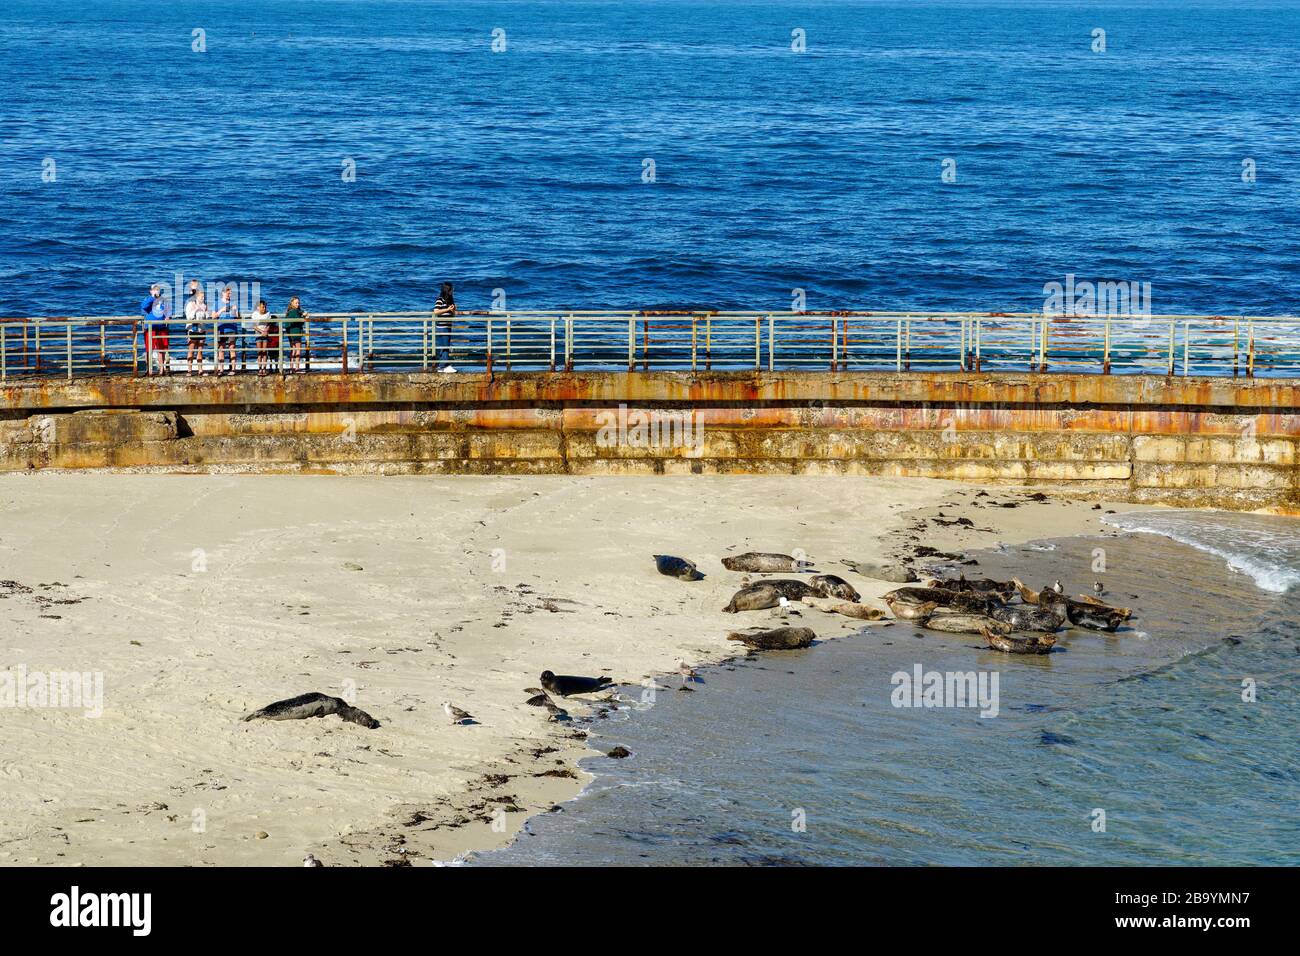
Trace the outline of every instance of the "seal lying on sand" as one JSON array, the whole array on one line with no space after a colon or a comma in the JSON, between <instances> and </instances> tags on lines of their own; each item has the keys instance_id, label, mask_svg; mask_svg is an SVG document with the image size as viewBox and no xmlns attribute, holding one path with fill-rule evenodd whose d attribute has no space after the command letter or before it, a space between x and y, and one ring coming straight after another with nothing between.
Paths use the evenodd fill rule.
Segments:
<instances>
[{"instance_id":1,"label":"seal lying on sand","mask_svg":"<svg viewBox=\"0 0 1300 956\"><path fill-rule=\"evenodd\" d=\"M349 705L343 699L314 692L275 702L245 716L241 720L250 721L259 719L274 720L301 719L337 714L341 719L371 729L379 728L380 723L367 713Z\"/></svg>"},{"instance_id":2,"label":"seal lying on sand","mask_svg":"<svg viewBox=\"0 0 1300 956\"><path fill-rule=\"evenodd\" d=\"M913 603L901 600L890 595L886 595L883 599L896 618L903 620L923 620L931 616L939 606L936 602Z\"/></svg>"},{"instance_id":3,"label":"seal lying on sand","mask_svg":"<svg viewBox=\"0 0 1300 956\"><path fill-rule=\"evenodd\" d=\"M826 598L838 598L845 601L856 602L860 600L860 594L845 580L835 575L828 574L826 575L815 575L809 579L808 584L814 594Z\"/></svg>"},{"instance_id":4,"label":"seal lying on sand","mask_svg":"<svg viewBox=\"0 0 1300 956\"><path fill-rule=\"evenodd\" d=\"M810 571L813 567L811 562L798 561L792 556L774 553L747 552L741 555L723 558L722 563L727 570L764 573Z\"/></svg>"},{"instance_id":5,"label":"seal lying on sand","mask_svg":"<svg viewBox=\"0 0 1300 956\"><path fill-rule=\"evenodd\" d=\"M613 680L607 676L595 677L590 677L566 675L557 675L547 669L540 676L542 686L547 692L566 697L577 694L588 694L602 689L613 684Z\"/></svg>"},{"instance_id":6,"label":"seal lying on sand","mask_svg":"<svg viewBox=\"0 0 1300 956\"><path fill-rule=\"evenodd\" d=\"M1076 626L1099 631L1114 632L1125 619L1122 613L1115 609L1072 600L1053 589L1045 587L1037 593L1039 606L1049 610Z\"/></svg>"},{"instance_id":7,"label":"seal lying on sand","mask_svg":"<svg viewBox=\"0 0 1300 956\"><path fill-rule=\"evenodd\" d=\"M1130 619L1132 615L1132 609L1110 605L1094 597L1086 595L1079 595L1074 600L1078 603L1086 604L1105 611L1121 615L1124 620Z\"/></svg>"},{"instance_id":8,"label":"seal lying on sand","mask_svg":"<svg viewBox=\"0 0 1300 956\"><path fill-rule=\"evenodd\" d=\"M1016 593L1016 586L1014 581L1003 582L985 579L968 580L963 575L957 579L935 579L927 582L928 587L959 592L973 592L986 596L994 596L1003 601L1008 600Z\"/></svg>"},{"instance_id":9,"label":"seal lying on sand","mask_svg":"<svg viewBox=\"0 0 1300 956\"><path fill-rule=\"evenodd\" d=\"M1008 653L1031 654L1044 654L1049 652L1058 640L1052 635L1033 635L1026 637L1007 636L987 630L982 633L990 647Z\"/></svg>"},{"instance_id":10,"label":"seal lying on sand","mask_svg":"<svg viewBox=\"0 0 1300 956\"><path fill-rule=\"evenodd\" d=\"M799 601L805 596L816 594L809 584L791 579L771 579L749 585L736 592L727 606L721 610L730 613L747 610L759 610L778 606L782 597L789 601Z\"/></svg>"},{"instance_id":11,"label":"seal lying on sand","mask_svg":"<svg viewBox=\"0 0 1300 956\"><path fill-rule=\"evenodd\" d=\"M668 555L653 555L657 569L660 574L677 578L686 581L695 581L702 580L704 576L691 561L679 557Z\"/></svg>"},{"instance_id":12,"label":"seal lying on sand","mask_svg":"<svg viewBox=\"0 0 1300 956\"><path fill-rule=\"evenodd\" d=\"M884 597L887 603L893 598L895 602L902 604L917 604L933 602L940 606L970 613L986 614L993 602L987 597L971 592L953 591L937 588L915 587L908 586L896 589L887 593Z\"/></svg>"},{"instance_id":13,"label":"seal lying on sand","mask_svg":"<svg viewBox=\"0 0 1300 956\"><path fill-rule=\"evenodd\" d=\"M917 623L924 629L950 633L982 634L986 632L1005 635L1010 633L1012 627L983 614L951 613L949 614L936 614L924 619L918 619Z\"/></svg>"},{"instance_id":14,"label":"seal lying on sand","mask_svg":"<svg viewBox=\"0 0 1300 956\"><path fill-rule=\"evenodd\" d=\"M751 648L767 650L796 649L809 646L817 636L811 629L802 627L781 627L768 630L756 629L728 634L727 640L743 642Z\"/></svg>"},{"instance_id":15,"label":"seal lying on sand","mask_svg":"<svg viewBox=\"0 0 1300 956\"><path fill-rule=\"evenodd\" d=\"M1061 628L1064 620L1051 610L1024 605L999 605L990 608L988 615L996 620L1010 625L1017 630L1053 633Z\"/></svg>"},{"instance_id":16,"label":"seal lying on sand","mask_svg":"<svg viewBox=\"0 0 1300 956\"><path fill-rule=\"evenodd\" d=\"M838 613L846 616L864 620L881 620L885 614L879 609L853 601L813 596L806 596L801 599L802 603L828 613Z\"/></svg>"}]
</instances>

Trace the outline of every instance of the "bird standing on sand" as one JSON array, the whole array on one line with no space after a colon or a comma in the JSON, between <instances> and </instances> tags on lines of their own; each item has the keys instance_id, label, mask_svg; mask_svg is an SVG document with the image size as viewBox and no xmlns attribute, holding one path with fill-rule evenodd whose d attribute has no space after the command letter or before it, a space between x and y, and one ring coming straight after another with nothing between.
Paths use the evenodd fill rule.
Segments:
<instances>
[{"instance_id":1,"label":"bird standing on sand","mask_svg":"<svg viewBox=\"0 0 1300 956\"><path fill-rule=\"evenodd\" d=\"M476 719L469 713L459 708L452 705L447 701L443 701L442 705L445 713L451 721L453 725L476 722Z\"/></svg>"},{"instance_id":2,"label":"bird standing on sand","mask_svg":"<svg viewBox=\"0 0 1300 956\"><path fill-rule=\"evenodd\" d=\"M305 858L303 864L304 867L318 867L322 866L321 862L310 853L308 853Z\"/></svg>"},{"instance_id":3,"label":"bird standing on sand","mask_svg":"<svg viewBox=\"0 0 1300 956\"><path fill-rule=\"evenodd\" d=\"M684 684L692 680L696 679L697 675L694 669L692 668L683 661L678 661L678 670L682 677Z\"/></svg>"},{"instance_id":4,"label":"bird standing on sand","mask_svg":"<svg viewBox=\"0 0 1300 956\"><path fill-rule=\"evenodd\" d=\"M1103 594L1105 590L1104 585L1099 581L1094 582L1093 589L1096 594L1099 595Z\"/></svg>"}]
</instances>

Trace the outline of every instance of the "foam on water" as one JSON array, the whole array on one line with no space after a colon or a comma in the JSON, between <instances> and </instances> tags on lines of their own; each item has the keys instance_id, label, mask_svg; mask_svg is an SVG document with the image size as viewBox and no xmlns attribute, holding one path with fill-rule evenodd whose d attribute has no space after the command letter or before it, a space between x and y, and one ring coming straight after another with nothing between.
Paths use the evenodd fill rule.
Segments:
<instances>
[{"instance_id":1,"label":"foam on water","mask_svg":"<svg viewBox=\"0 0 1300 956\"><path fill-rule=\"evenodd\" d=\"M1261 589L1277 593L1284 593L1300 582L1300 524L1276 517L1219 511L1154 511L1111 515L1104 519L1106 523L1126 531L1157 534L1224 558L1231 570L1250 576Z\"/></svg>"}]
</instances>

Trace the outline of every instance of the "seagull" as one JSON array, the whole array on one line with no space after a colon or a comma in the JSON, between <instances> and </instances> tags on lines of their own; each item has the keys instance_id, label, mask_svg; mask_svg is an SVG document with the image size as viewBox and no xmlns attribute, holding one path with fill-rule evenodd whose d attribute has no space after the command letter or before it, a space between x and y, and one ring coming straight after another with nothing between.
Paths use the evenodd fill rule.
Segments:
<instances>
[{"instance_id":1,"label":"seagull","mask_svg":"<svg viewBox=\"0 0 1300 956\"><path fill-rule=\"evenodd\" d=\"M303 867L318 867L322 866L322 863L310 853L308 853L303 862Z\"/></svg>"},{"instance_id":2,"label":"seagull","mask_svg":"<svg viewBox=\"0 0 1300 956\"><path fill-rule=\"evenodd\" d=\"M452 705L447 701L443 701L442 705L445 713L451 721L453 725L469 723L473 723L477 721L471 714L459 708Z\"/></svg>"},{"instance_id":3,"label":"seagull","mask_svg":"<svg viewBox=\"0 0 1300 956\"><path fill-rule=\"evenodd\" d=\"M682 677L684 684L697 678L696 671L683 661L678 661L678 670Z\"/></svg>"},{"instance_id":4,"label":"seagull","mask_svg":"<svg viewBox=\"0 0 1300 956\"><path fill-rule=\"evenodd\" d=\"M525 688L525 692L533 695L525 702L531 706L545 707L548 713L548 720L552 722L558 722L570 719L569 713L555 704L547 692L539 688Z\"/></svg>"},{"instance_id":5,"label":"seagull","mask_svg":"<svg viewBox=\"0 0 1300 956\"><path fill-rule=\"evenodd\" d=\"M1105 589L1103 584L1099 581L1093 583L1093 588L1094 592L1099 595L1103 594Z\"/></svg>"}]
</instances>

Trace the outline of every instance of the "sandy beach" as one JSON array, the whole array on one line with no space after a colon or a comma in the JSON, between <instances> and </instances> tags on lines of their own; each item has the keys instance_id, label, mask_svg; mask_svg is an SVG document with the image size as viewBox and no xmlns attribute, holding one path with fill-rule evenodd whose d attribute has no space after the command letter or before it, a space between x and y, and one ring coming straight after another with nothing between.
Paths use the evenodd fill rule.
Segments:
<instances>
[{"instance_id":1,"label":"sandy beach","mask_svg":"<svg viewBox=\"0 0 1300 956\"><path fill-rule=\"evenodd\" d=\"M822 572L841 574L869 600L896 586L851 573L838 560L878 561L910 541L949 551L1094 531L1103 512L1091 502L1035 501L1025 491L930 480L847 477L525 478L83 475L45 474L0 478L0 669L103 674L102 716L70 708L14 707L0 721L0 864L300 865L308 852L327 865L425 864L505 842L528 818L579 792L588 708L570 699L574 722L557 725L523 702L541 672L604 675L633 686L677 667L736 654L725 634L740 625L772 622L773 610L731 616L720 611L745 576L722 569L720 557L747 551L804 551ZM372 730L331 718L241 723L242 716L274 701L314 691L351 699L383 725ZM655 552L694 559L707 579L689 584L655 573ZM827 638L855 633L863 623L805 608L800 622ZM441 710L443 699L470 711L480 723L453 727Z\"/></svg>"}]
</instances>

